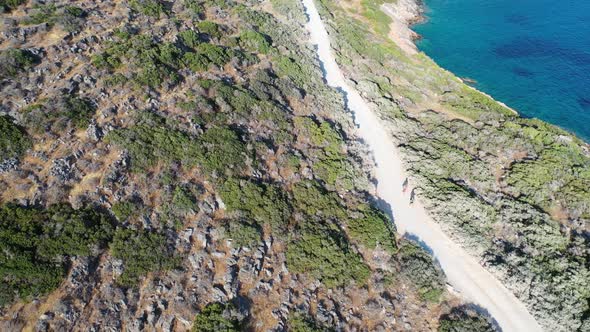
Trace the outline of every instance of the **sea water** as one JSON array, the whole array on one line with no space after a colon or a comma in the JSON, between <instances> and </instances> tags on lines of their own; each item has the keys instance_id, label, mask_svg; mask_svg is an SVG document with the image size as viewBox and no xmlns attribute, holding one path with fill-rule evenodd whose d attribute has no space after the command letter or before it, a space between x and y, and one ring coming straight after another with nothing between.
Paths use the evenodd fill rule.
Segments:
<instances>
[{"instance_id":1,"label":"sea water","mask_svg":"<svg viewBox=\"0 0 590 332\"><path fill-rule=\"evenodd\" d=\"M573 132L586 141L590 141L590 0L426 0L426 22L413 27L422 37L417 46L442 66L460 77L475 80L474 86L515 109L523 116L539 118Z\"/></svg>"}]
</instances>

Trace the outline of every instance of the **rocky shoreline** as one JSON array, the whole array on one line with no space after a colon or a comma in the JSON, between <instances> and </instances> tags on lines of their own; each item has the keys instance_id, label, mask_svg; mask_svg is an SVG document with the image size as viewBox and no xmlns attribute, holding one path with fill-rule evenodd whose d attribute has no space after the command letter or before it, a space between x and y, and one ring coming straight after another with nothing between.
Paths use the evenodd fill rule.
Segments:
<instances>
[{"instance_id":1,"label":"rocky shoreline","mask_svg":"<svg viewBox=\"0 0 590 332\"><path fill-rule=\"evenodd\" d=\"M420 35L411 29L412 26L419 23L424 22L425 18L424 13L424 3L420 0L398 0L397 2L384 4L380 7L387 15L391 17L392 21L389 37L408 54L415 54L419 52L415 44L416 40L420 39Z\"/></svg>"},{"instance_id":2,"label":"rocky shoreline","mask_svg":"<svg viewBox=\"0 0 590 332\"><path fill-rule=\"evenodd\" d=\"M420 40L421 36L412 29L412 26L426 21L425 13L425 3L421 0L399 0L396 2L383 4L381 8L393 21L390 26L389 38L393 40L403 51L410 55L417 54L419 51L414 41ZM510 110L515 114L519 114L518 112L504 103L495 99L487 93L483 92L470 84L465 78L456 77L460 82L465 84L469 88L477 91L492 99L505 108Z\"/></svg>"}]
</instances>

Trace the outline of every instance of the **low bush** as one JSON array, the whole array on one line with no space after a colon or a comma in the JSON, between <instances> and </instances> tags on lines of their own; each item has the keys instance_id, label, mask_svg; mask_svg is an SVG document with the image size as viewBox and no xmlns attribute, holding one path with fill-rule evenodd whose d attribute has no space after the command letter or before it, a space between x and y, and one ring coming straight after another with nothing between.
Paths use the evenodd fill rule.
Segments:
<instances>
[{"instance_id":1,"label":"low bush","mask_svg":"<svg viewBox=\"0 0 590 332\"><path fill-rule=\"evenodd\" d=\"M14 9L23 4L27 1L25 0L0 0L0 8L6 10L4 11L9 11Z\"/></svg>"},{"instance_id":2,"label":"low bush","mask_svg":"<svg viewBox=\"0 0 590 332\"><path fill-rule=\"evenodd\" d=\"M125 200L123 201L119 201L114 204L111 209L116 218L121 222L125 222L133 218L139 217L144 211L144 207L141 201L137 200Z\"/></svg>"},{"instance_id":3,"label":"low bush","mask_svg":"<svg viewBox=\"0 0 590 332\"><path fill-rule=\"evenodd\" d=\"M0 52L0 79L16 78L21 72L25 71L31 67L36 63L38 59L32 54L28 51L20 49L8 49Z\"/></svg>"},{"instance_id":4,"label":"low bush","mask_svg":"<svg viewBox=\"0 0 590 332\"><path fill-rule=\"evenodd\" d=\"M175 210L184 213L193 211L194 212L198 212L197 200L195 196L190 187L186 186L177 186L174 191L172 197L172 203Z\"/></svg>"},{"instance_id":5,"label":"low bush","mask_svg":"<svg viewBox=\"0 0 590 332\"><path fill-rule=\"evenodd\" d=\"M184 0L184 5L190 12L194 17L199 18L203 16L205 12L205 8L203 6L202 1L198 0Z\"/></svg>"},{"instance_id":6,"label":"low bush","mask_svg":"<svg viewBox=\"0 0 590 332\"><path fill-rule=\"evenodd\" d=\"M69 6L59 7L53 4L36 6L29 17L23 20L22 23L26 25L39 24L46 23L51 26L56 25L60 26L68 32L77 32L81 30L85 22L85 18L87 14L83 9L73 6Z\"/></svg>"},{"instance_id":7,"label":"low bush","mask_svg":"<svg viewBox=\"0 0 590 332\"><path fill-rule=\"evenodd\" d=\"M267 223L277 230L285 229L287 225L287 221L290 216L291 209L288 203L286 194L277 186L266 184L261 184L248 180L240 180L232 178L226 181L222 186L220 190L221 197L226 206L229 211L238 211L244 214L244 216L255 220L261 223Z\"/></svg>"},{"instance_id":8,"label":"low bush","mask_svg":"<svg viewBox=\"0 0 590 332\"><path fill-rule=\"evenodd\" d=\"M302 117L297 117L294 121L299 136L305 140L309 140L312 146L307 153L313 158L318 159L312 166L315 176L331 186L335 185L339 180L343 186L350 187L352 181L351 168L346 155L343 151L344 142L338 131L327 122L323 122L318 124L310 118Z\"/></svg>"},{"instance_id":9,"label":"low bush","mask_svg":"<svg viewBox=\"0 0 590 332\"><path fill-rule=\"evenodd\" d=\"M164 6L163 1L157 0L131 0L130 3L131 8L139 12L144 15L159 18L161 15L166 13L166 10Z\"/></svg>"},{"instance_id":10,"label":"low bush","mask_svg":"<svg viewBox=\"0 0 590 332\"><path fill-rule=\"evenodd\" d=\"M235 131L227 128L214 127L208 130L199 137L197 142L202 150L202 154L199 163L207 172L215 172L218 174L223 174L229 172L237 166L244 164L246 148L245 144L241 141Z\"/></svg>"},{"instance_id":11,"label":"low bush","mask_svg":"<svg viewBox=\"0 0 590 332\"><path fill-rule=\"evenodd\" d=\"M201 42L199 35L196 31L192 30L186 30L179 33L178 36L181 42L187 47L193 49L195 49Z\"/></svg>"},{"instance_id":12,"label":"low bush","mask_svg":"<svg viewBox=\"0 0 590 332\"><path fill-rule=\"evenodd\" d=\"M229 129L216 127L210 129L197 138L175 128L164 118L149 112L141 112L136 124L130 128L120 129L110 132L105 138L106 142L116 144L128 150L131 157L131 166L133 171L140 171L154 166L159 162L166 162L179 161L188 166L200 165L204 170L210 174L214 172L220 175L230 172L232 168L243 163L245 147L235 132Z\"/></svg>"},{"instance_id":13,"label":"low bush","mask_svg":"<svg viewBox=\"0 0 590 332\"><path fill-rule=\"evenodd\" d=\"M180 161L184 163L191 164L195 163L200 154L200 147L193 140L191 136L181 131L173 129L169 126L164 118L149 112L142 112L138 117L138 123L130 128L120 129L110 132L105 138L106 142L115 144L124 148L128 151L131 158L131 167L133 171L140 171L154 166L160 161L165 162Z\"/></svg>"},{"instance_id":14,"label":"low bush","mask_svg":"<svg viewBox=\"0 0 590 332\"><path fill-rule=\"evenodd\" d=\"M346 221L348 232L350 236L368 249L374 249L378 246L383 249L393 254L396 248L395 227L386 215L380 211L373 208L367 208L367 211L363 211L361 216L356 218L350 218Z\"/></svg>"},{"instance_id":15,"label":"low bush","mask_svg":"<svg viewBox=\"0 0 590 332\"><path fill-rule=\"evenodd\" d=\"M237 318L235 318L232 312L235 308L230 304L212 303L209 304L197 315L193 324L192 332L218 332L222 331L227 332L237 332L242 330L240 322Z\"/></svg>"},{"instance_id":16,"label":"low bush","mask_svg":"<svg viewBox=\"0 0 590 332\"><path fill-rule=\"evenodd\" d=\"M438 332L497 332L498 330L490 323L489 318L485 317L473 310L469 309L464 306L453 308L451 312L440 317Z\"/></svg>"},{"instance_id":17,"label":"low bush","mask_svg":"<svg viewBox=\"0 0 590 332\"><path fill-rule=\"evenodd\" d=\"M440 267L435 262L433 258L423 248L407 240L403 240L398 253L398 258L400 265L400 273L415 285L418 289L419 294L422 299L428 301L435 302L439 301L440 297L444 291L446 279Z\"/></svg>"},{"instance_id":18,"label":"low bush","mask_svg":"<svg viewBox=\"0 0 590 332\"><path fill-rule=\"evenodd\" d=\"M347 218L348 214L346 210L340 203L338 195L335 193L326 191L324 188L313 182L302 182L295 185L292 191L294 199L294 204L298 210L306 214L311 217L316 216L320 216L324 218L344 219Z\"/></svg>"},{"instance_id":19,"label":"low bush","mask_svg":"<svg viewBox=\"0 0 590 332\"><path fill-rule=\"evenodd\" d=\"M86 129L95 113L96 109L92 102L87 99L75 96L65 96L50 103L36 104L28 107L22 110L24 117L24 121L27 127L33 132L38 134L42 134L48 131L52 131L58 133L65 131L69 128L76 129Z\"/></svg>"},{"instance_id":20,"label":"low bush","mask_svg":"<svg viewBox=\"0 0 590 332\"><path fill-rule=\"evenodd\" d=\"M293 332L327 332L333 330L327 329L322 327L318 324L310 317L299 314L290 314L287 324L288 328L288 331Z\"/></svg>"},{"instance_id":21,"label":"low bush","mask_svg":"<svg viewBox=\"0 0 590 332\"><path fill-rule=\"evenodd\" d=\"M243 48L250 51L259 53L266 54L270 51L271 46L266 36L256 31L252 30L246 30L240 34L239 39L239 45Z\"/></svg>"},{"instance_id":22,"label":"low bush","mask_svg":"<svg viewBox=\"0 0 590 332\"><path fill-rule=\"evenodd\" d=\"M14 205L6 205L0 208L0 279L2 283L0 301L0 305L5 305L17 299L28 299L32 297L44 295L58 287L67 272L69 257L74 256L89 256L106 245L113 235L113 227L111 221L102 214L90 208L75 210L68 205L53 205L47 209L25 207Z\"/></svg>"},{"instance_id":23,"label":"low bush","mask_svg":"<svg viewBox=\"0 0 590 332\"><path fill-rule=\"evenodd\" d=\"M249 222L243 219L239 219L237 220L228 220L224 226L226 237L232 240L232 245L237 248L245 247L249 248L253 248L257 246L261 240L262 231L260 227L254 222Z\"/></svg>"},{"instance_id":24,"label":"low bush","mask_svg":"<svg viewBox=\"0 0 590 332\"><path fill-rule=\"evenodd\" d=\"M199 32L213 38L221 38L223 35L220 27L217 23L210 21L202 21L198 23L197 24L197 28Z\"/></svg>"},{"instance_id":25,"label":"low bush","mask_svg":"<svg viewBox=\"0 0 590 332\"><path fill-rule=\"evenodd\" d=\"M121 285L127 287L136 287L139 280L149 272L155 272L174 268L178 265L179 261L172 248L168 244L165 235L154 232L143 230L123 229L121 228L116 231L112 242L110 246L113 257L123 260L124 268L123 273L118 277L117 282Z\"/></svg>"},{"instance_id":26,"label":"low bush","mask_svg":"<svg viewBox=\"0 0 590 332\"><path fill-rule=\"evenodd\" d=\"M182 61L183 52L174 45L170 43L160 43L155 41L151 36L145 35L137 35L131 36L124 33L119 33L116 41L110 42L103 53L93 55L92 60L93 65L100 69L107 69L112 72L127 64L131 73L131 79L141 86L146 86L152 88L160 87L165 82L172 84L176 83L181 79L177 72Z\"/></svg>"},{"instance_id":27,"label":"low bush","mask_svg":"<svg viewBox=\"0 0 590 332\"><path fill-rule=\"evenodd\" d=\"M348 286L352 280L361 285L365 283L370 273L369 268L365 265L361 256L353 251L346 238L338 228L328 226L320 222L308 221L293 236L287 247L287 266L292 273L302 273L307 274L319 280L328 288Z\"/></svg>"},{"instance_id":28,"label":"low bush","mask_svg":"<svg viewBox=\"0 0 590 332\"><path fill-rule=\"evenodd\" d=\"M12 122L12 120L9 116L0 115L0 162L10 158L18 158L28 149L32 147L32 141L24 130Z\"/></svg>"}]
</instances>

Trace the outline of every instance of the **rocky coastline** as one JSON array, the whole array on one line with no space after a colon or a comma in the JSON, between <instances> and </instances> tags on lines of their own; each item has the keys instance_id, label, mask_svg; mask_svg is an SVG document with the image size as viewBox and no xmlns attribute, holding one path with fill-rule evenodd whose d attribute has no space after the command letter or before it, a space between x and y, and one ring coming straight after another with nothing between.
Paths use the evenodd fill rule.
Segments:
<instances>
[{"instance_id":1,"label":"rocky coastline","mask_svg":"<svg viewBox=\"0 0 590 332\"><path fill-rule=\"evenodd\" d=\"M396 2L383 4L381 8L393 21L390 27L391 28L389 36L401 48L408 54L415 54L419 52L415 44L416 40L420 39L420 35L411 29L412 26L419 23L424 22L425 18L424 13L424 3L420 0L399 0Z\"/></svg>"},{"instance_id":2,"label":"rocky coastline","mask_svg":"<svg viewBox=\"0 0 590 332\"><path fill-rule=\"evenodd\" d=\"M393 40L403 51L410 55L417 54L419 51L415 42L423 38L411 28L417 24L424 23L427 19L425 15L425 3L421 0L399 0L396 2L383 4L381 8L392 20L390 28L389 38ZM515 114L520 114L515 110L504 103L495 99L490 95L478 89L474 86L478 83L473 79L467 78L456 77L458 81L465 84L469 88L483 94L492 99L505 108L511 111Z\"/></svg>"}]
</instances>

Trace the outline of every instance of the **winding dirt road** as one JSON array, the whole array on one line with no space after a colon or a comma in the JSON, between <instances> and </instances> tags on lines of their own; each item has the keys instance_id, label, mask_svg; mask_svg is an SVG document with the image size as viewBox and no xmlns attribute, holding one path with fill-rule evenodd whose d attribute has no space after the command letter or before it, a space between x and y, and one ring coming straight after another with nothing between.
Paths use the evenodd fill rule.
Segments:
<instances>
[{"instance_id":1,"label":"winding dirt road","mask_svg":"<svg viewBox=\"0 0 590 332\"><path fill-rule=\"evenodd\" d=\"M379 120L355 89L349 86L336 62L330 46L330 40L313 0L302 0L309 18L308 28L312 42L317 48L318 57L324 68L327 84L342 91L347 99L349 109L353 114L358 128L358 134L371 149L377 166L374 173L378 182L377 195L390 206L398 229L401 234L407 233L416 237L431 249L445 273L450 283L466 301L474 303L482 307L492 315L504 332L528 332L543 331L523 304L491 274L482 267L477 261L451 240L429 216L418 200L410 206L408 196L401 193L402 184L406 176L397 147L393 143L390 135L381 124Z\"/></svg>"}]
</instances>

